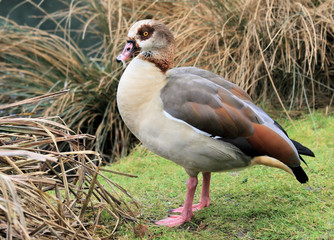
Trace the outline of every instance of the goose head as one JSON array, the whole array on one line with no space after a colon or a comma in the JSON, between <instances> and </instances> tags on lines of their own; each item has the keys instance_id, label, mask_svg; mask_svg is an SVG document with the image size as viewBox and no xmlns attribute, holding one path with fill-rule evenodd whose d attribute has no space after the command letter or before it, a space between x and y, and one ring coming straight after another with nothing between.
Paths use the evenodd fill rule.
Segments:
<instances>
[{"instance_id":1,"label":"goose head","mask_svg":"<svg viewBox=\"0 0 334 240\"><path fill-rule=\"evenodd\" d=\"M138 54L138 57L144 60L154 63L161 71L165 72L172 67L174 55L175 43L174 37L166 25L156 20L143 20L139 21L132 25L128 33L127 42L122 53L116 58L118 62L122 61L123 62L128 59L133 55Z\"/></svg>"}]
</instances>

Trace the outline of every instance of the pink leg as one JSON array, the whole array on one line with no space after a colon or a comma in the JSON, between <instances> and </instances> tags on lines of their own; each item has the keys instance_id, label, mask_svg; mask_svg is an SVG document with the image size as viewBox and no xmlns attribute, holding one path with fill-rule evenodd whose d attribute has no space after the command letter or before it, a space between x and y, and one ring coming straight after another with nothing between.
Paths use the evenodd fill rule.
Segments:
<instances>
[{"instance_id":1,"label":"pink leg","mask_svg":"<svg viewBox=\"0 0 334 240\"><path fill-rule=\"evenodd\" d=\"M203 175L203 179L202 190L200 198L200 202L197 204L192 205L192 211L197 211L204 208L204 207L208 207L210 204L210 198L209 194L210 186L211 173L209 172L203 172L202 175ZM171 213L175 213L182 212L184 207L184 206L178 208L170 210Z\"/></svg>"},{"instance_id":2,"label":"pink leg","mask_svg":"<svg viewBox=\"0 0 334 240\"><path fill-rule=\"evenodd\" d=\"M187 193L185 203L181 212L181 215L172 215L165 219L158 221L154 222L156 223L154 224L161 225L172 227L180 225L184 223L185 222L189 222L192 217L194 216L192 208L192 205L196 188L198 181L197 177L192 177L190 176L187 182Z\"/></svg>"},{"instance_id":3,"label":"pink leg","mask_svg":"<svg viewBox=\"0 0 334 240\"><path fill-rule=\"evenodd\" d=\"M204 172L202 173L203 177L203 182L201 195L200 199L200 203L198 204L202 204L203 207L199 209L198 210L202 209L202 208L207 207L210 205L210 196L209 191L210 193L210 187L211 173L209 172Z\"/></svg>"}]
</instances>

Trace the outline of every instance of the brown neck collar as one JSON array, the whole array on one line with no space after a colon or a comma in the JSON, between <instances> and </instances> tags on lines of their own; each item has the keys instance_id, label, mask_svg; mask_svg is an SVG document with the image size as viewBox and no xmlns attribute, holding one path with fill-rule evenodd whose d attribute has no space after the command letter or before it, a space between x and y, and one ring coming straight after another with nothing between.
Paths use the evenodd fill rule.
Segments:
<instances>
[{"instance_id":1,"label":"brown neck collar","mask_svg":"<svg viewBox=\"0 0 334 240\"><path fill-rule=\"evenodd\" d=\"M155 66L161 70L161 72L165 73L170 69L171 69L173 65L174 55L174 44L167 50L166 50L142 52L139 54L139 58L140 58L143 60L148 61L154 64L155 64Z\"/></svg>"}]
</instances>

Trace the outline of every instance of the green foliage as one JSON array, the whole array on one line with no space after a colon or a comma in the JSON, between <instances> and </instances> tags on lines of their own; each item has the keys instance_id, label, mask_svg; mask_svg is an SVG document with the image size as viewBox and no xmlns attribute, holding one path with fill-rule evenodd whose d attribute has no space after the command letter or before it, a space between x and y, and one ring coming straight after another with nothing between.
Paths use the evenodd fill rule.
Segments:
<instances>
[{"instance_id":1,"label":"green foliage","mask_svg":"<svg viewBox=\"0 0 334 240\"><path fill-rule=\"evenodd\" d=\"M150 221L167 217L167 210L183 205L186 189L186 181L188 177L183 169L170 161L161 158L149 152L143 147L139 146L125 159L109 167L111 169L138 175L138 179L132 179L119 176L111 178L123 186L140 202L142 207L140 224L148 226L145 238L164 239L319 239L330 239L334 237L334 220L333 205L334 190L333 181L334 155L332 137L334 130L334 118L318 112L313 115L315 126L310 115L304 115L294 121L295 127L287 120L282 119L278 120L288 131L290 137L299 141L310 148L315 152L316 158L306 158L309 167L303 167L309 176L310 180L307 184L301 185L292 177L281 170L259 166L251 168L238 172L214 173L212 178L211 191L211 206L195 213L195 217L191 221L177 228L172 228L154 226ZM118 233L119 239L132 239L136 234L137 224L128 224L127 228L123 226ZM195 201L199 201L200 185L195 196Z\"/></svg>"}]
</instances>

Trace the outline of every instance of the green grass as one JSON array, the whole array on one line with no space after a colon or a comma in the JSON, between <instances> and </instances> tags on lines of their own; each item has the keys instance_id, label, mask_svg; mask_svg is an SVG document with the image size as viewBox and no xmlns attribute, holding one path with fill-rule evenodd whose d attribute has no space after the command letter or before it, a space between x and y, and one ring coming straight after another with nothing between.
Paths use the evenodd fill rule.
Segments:
<instances>
[{"instance_id":1,"label":"green grass","mask_svg":"<svg viewBox=\"0 0 334 240\"><path fill-rule=\"evenodd\" d=\"M112 179L130 192L133 197L139 201L141 207L140 211L139 223L129 223L122 226L117 233L117 239L132 239L136 237L134 229L140 224L148 227L144 239L288 239L334 239L334 190L333 186L334 152L334 117L322 115L319 111L313 115L314 123L309 115L305 115L294 121L295 129L288 120L280 119L279 121L287 130L291 138L296 139L312 149L316 155L316 158L305 158L310 167L304 167L310 179L309 183L301 185L292 177L281 170L259 166L251 168L238 172L214 173L212 177L211 192L211 206L195 213L195 217L188 223L176 228L172 228L155 226L151 221L167 217L167 210L177 207L183 203L185 195L187 175L181 167L150 152L139 145L131 155L109 168L115 170L138 175L138 179L112 175ZM200 185L195 197L195 201L199 201Z\"/></svg>"}]
</instances>

